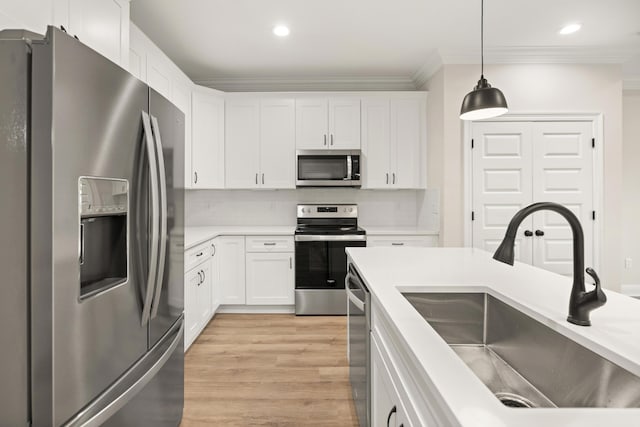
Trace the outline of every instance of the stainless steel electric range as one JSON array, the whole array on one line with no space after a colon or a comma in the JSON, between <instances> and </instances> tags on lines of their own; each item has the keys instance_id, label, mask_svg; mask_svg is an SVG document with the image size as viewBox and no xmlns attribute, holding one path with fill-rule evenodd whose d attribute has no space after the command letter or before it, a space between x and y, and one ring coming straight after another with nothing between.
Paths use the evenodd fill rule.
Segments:
<instances>
[{"instance_id":1,"label":"stainless steel electric range","mask_svg":"<svg viewBox=\"0 0 640 427\"><path fill-rule=\"evenodd\" d=\"M350 204L318 205L297 205L297 227L295 233L296 276L295 283L295 311L297 315L345 315L347 311L347 295L345 289L345 279L347 271L346 247L366 247L366 231L358 227L358 206Z\"/></svg>"}]
</instances>

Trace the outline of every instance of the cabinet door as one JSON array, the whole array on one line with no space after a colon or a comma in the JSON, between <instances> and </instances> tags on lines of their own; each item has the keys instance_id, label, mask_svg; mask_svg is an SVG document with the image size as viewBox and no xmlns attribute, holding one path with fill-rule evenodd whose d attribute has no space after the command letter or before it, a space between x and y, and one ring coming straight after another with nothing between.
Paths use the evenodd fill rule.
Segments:
<instances>
[{"instance_id":1,"label":"cabinet door","mask_svg":"<svg viewBox=\"0 0 640 427\"><path fill-rule=\"evenodd\" d=\"M185 302L184 306L185 318L185 352L191 344L196 338L199 331L200 320L198 300L197 295L201 280L200 268L196 268L185 274Z\"/></svg>"},{"instance_id":2,"label":"cabinet door","mask_svg":"<svg viewBox=\"0 0 640 427\"><path fill-rule=\"evenodd\" d=\"M337 98L329 100L329 141L328 145L330 149L350 149L355 150L361 148L360 133L361 128L360 105L360 99L356 98Z\"/></svg>"},{"instance_id":3,"label":"cabinet door","mask_svg":"<svg viewBox=\"0 0 640 427\"><path fill-rule=\"evenodd\" d=\"M260 122L260 180L262 188L279 189L295 188L295 104L293 99L266 99L261 101Z\"/></svg>"},{"instance_id":4,"label":"cabinet door","mask_svg":"<svg viewBox=\"0 0 640 427\"><path fill-rule=\"evenodd\" d=\"M255 188L259 186L260 133L260 124L259 120L260 106L258 99L226 99L225 111L225 188L248 189Z\"/></svg>"},{"instance_id":5,"label":"cabinet door","mask_svg":"<svg viewBox=\"0 0 640 427\"><path fill-rule=\"evenodd\" d=\"M390 142L390 134L389 125L390 115L388 98L371 98L362 101L362 143L363 169L364 188L373 189L389 188L391 186L390 155L391 151Z\"/></svg>"},{"instance_id":6,"label":"cabinet door","mask_svg":"<svg viewBox=\"0 0 640 427\"><path fill-rule=\"evenodd\" d=\"M213 314L212 309L212 285L213 283L212 260L210 259L201 264L197 269L201 272L202 278L202 282L198 288L197 292L198 310L200 329L204 328L211 318Z\"/></svg>"},{"instance_id":7,"label":"cabinet door","mask_svg":"<svg viewBox=\"0 0 640 427\"><path fill-rule=\"evenodd\" d=\"M220 294L220 304L245 304L245 252L244 237L240 236L221 236L213 240L216 247L216 255L218 258L218 286Z\"/></svg>"},{"instance_id":8,"label":"cabinet door","mask_svg":"<svg viewBox=\"0 0 640 427\"><path fill-rule=\"evenodd\" d=\"M324 98L312 98L308 99L296 99L296 149L321 149L328 148L328 101Z\"/></svg>"},{"instance_id":9,"label":"cabinet door","mask_svg":"<svg viewBox=\"0 0 640 427\"><path fill-rule=\"evenodd\" d=\"M375 335L372 334L371 347L371 373L372 377L371 390L372 394L371 399L371 426L377 426L400 427L411 427L405 410L390 374L382 356L381 351L376 342Z\"/></svg>"},{"instance_id":10,"label":"cabinet door","mask_svg":"<svg viewBox=\"0 0 640 427\"><path fill-rule=\"evenodd\" d=\"M192 94L192 139L191 160L192 164L191 175L192 187L199 189L224 187L224 99L215 91L197 87Z\"/></svg>"},{"instance_id":11,"label":"cabinet door","mask_svg":"<svg viewBox=\"0 0 640 427\"><path fill-rule=\"evenodd\" d=\"M246 253L246 301L248 305L287 305L294 304L294 286L293 253Z\"/></svg>"},{"instance_id":12,"label":"cabinet door","mask_svg":"<svg viewBox=\"0 0 640 427\"><path fill-rule=\"evenodd\" d=\"M186 154L191 152L191 100L191 82L185 81L181 79L174 78L172 84L172 91L171 102L176 106L184 113L185 135L185 145L183 154L184 158L174 156L173 160L174 164L181 163L184 167L184 177L176 178L174 185L180 188L191 188L191 156ZM174 170L179 170L179 168L174 168Z\"/></svg>"},{"instance_id":13,"label":"cabinet door","mask_svg":"<svg viewBox=\"0 0 640 427\"><path fill-rule=\"evenodd\" d=\"M426 114L423 100L413 98L411 99L392 99L390 103L390 118L391 162L391 183L394 188L411 189L425 188L426 179L421 178L426 166L426 121Z\"/></svg>"},{"instance_id":14,"label":"cabinet door","mask_svg":"<svg viewBox=\"0 0 640 427\"><path fill-rule=\"evenodd\" d=\"M150 52L146 53L146 74L147 84L152 88L165 97L169 99L171 95L171 74L172 72L171 65L168 59Z\"/></svg>"},{"instance_id":15,"label":"cabinet door","mask_svg":"<svg viewBox=\"0 0 640 427\"><path fill-rule=\"evenodd\" d=\"M69 22L69 33L77 35L81 41L112 61L127 69L129 60L129 48L130 4L129 0L68 0ZM56 6L61 2L56 2Z\"/></svg>"}]
</instances>

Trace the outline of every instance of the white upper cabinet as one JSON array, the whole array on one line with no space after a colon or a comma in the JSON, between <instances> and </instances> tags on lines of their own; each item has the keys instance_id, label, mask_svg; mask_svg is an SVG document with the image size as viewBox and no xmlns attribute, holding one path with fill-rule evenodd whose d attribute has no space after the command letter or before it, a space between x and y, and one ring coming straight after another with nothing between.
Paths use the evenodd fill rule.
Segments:
<instances>
[{"instance_id":1,"label":"white upper cabinet","mask_svg":"<svg viewBox=\"0 0 640 427\"><path fill-rule=\"evenodd\" d=\"M130 0L68 0L69 25L68 29L69 33L77 35L81 41L122 67L128 70L129 56ZM65 2L59 1L58 3L63 6Z\"/></svg>"},{"instance_id":2,"label":"white upper cabinet","mask_svg":"<svg viewBox=\"0 0 640 427\"><path fill-rule=\"evenodd\" d=\"M129 55L129 45L130 5L128 0L14 0L2 2L0 6L0 29L9 28L23 28L40 34L44 34L48 25L59 27L64 26L71 35L77 35L80 41L124 68L128 69Z\"/></svg>"},{"instance_id":3,"label":"white upper cabinet","mask_svg":"<svg viewBox=\"0 0 640 427\"><path fill-rule=\"evenodd\" d=\"M236 99L230 98L226 100L225 113L225 161L226 169L225 173L226 188L257 188L260 184L260 173L259 169L260 157L260 120L259 116L260 110L260 102L256 99Z\"/></svg>"},{"instance_id":4,"label":"white upper cabinet","mask_svg":"<svg viewBox=\"0 0 640 427\"><path fill-rule=\"evenodd\" d=\"M225 174L224 153L225 122L224 117L224 100L218 91L197 86L192 92L192 118L191 174L190 178L191 188L204 189L224 188L224 178Z\"/></svg>"},{"instance_id":5,"label":"white upper cabinet","mask_svg":"<svg viewBox=\"0 0 640 427\"><path fill-rule=\"evenodd\" d=\"M244 189L261 188L276 189L295 188L294 174L295 158L295 112L293 99L267 98L263 99L239 97L240 98L229 97L226 102L226 135L225 144L226 188Z\"/></svg>"},{"instance_id":6,"label":"white upper cabinet","mask_svg":"<svg viewBox=\"0 0 640 427\"><path fill-rule=\"evenodd\" d=\"M302 98L296 100L296 148L300 150L313 149L360 149L360 98L343 98L337 97L335 98Z\"/></svg>"},{"instance_id":7,"label":"white upper cabinet","mask_svg":"<svg viewBox=\"0 0 640 427\"><path fill-rule=\"evenodd\" d=\"M361 145L360 133L361 127L361 107L359 98L334 98L329 100L329 149L336 149L355 150L360 149Z\"/></svg>"},{"instance_id":8,"label":"white upper cabinet","mask_svg":"<svg viewBox=\"0 0 640 427\"><path fill-rule=\"evenodd\" d=\"M426 105L424 96L398 97L377 97L373 96L362 100L362 148L364 160L364 183L363 188L374 189L421 189L426 187Z\"/></svg>"},{"instance_id":9,"label":"white upper cabinet","mask_svg":"<svg viewBox=\"0 0 640 427\"><path fill-rule=\"evenodd\" d=\"M282 99L262 99L260 105L260 159L261 185L266 188L277 189L288 189L295 188L295 103L292 98Z\"/></svg>"}]
</instances>

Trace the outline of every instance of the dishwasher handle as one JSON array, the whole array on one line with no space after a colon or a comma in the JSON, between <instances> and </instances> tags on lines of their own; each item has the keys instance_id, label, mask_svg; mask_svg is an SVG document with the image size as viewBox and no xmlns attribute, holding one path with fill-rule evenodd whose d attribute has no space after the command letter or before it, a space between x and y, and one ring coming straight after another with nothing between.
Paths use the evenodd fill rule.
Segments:
<instances>
[{"instance_id":1,"label":"dishwasher handle","mask_svg":"<svg viewBox=\"0 0 640 427\"><path fill-rule=\"evenodd\" d=\"M365 303L364 301L359 299L350 289L346 290L348 298L360 311L365 312Z\"/></svg>"}]
</instances>

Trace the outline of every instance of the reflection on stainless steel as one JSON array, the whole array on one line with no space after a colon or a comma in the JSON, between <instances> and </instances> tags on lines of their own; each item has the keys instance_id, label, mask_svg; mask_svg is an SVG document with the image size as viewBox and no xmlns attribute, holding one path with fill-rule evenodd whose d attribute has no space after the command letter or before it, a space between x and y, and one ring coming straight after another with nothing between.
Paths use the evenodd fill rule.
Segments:
<instances>
[{"instance_id":1,"label":"reflection on stainless steel","mask_svg":"<svg viewBox=\"0 0 640 427\"><path fill-rule=\"evenodd\" d=\"M639 377L492 296L484 293L406 293L405 297L493 393L509 393L531 402L534 407L588 407L633 408L640 407L640 381ZM478 343L479 336L484 338Z\"/></svg>"}]
</instances>

